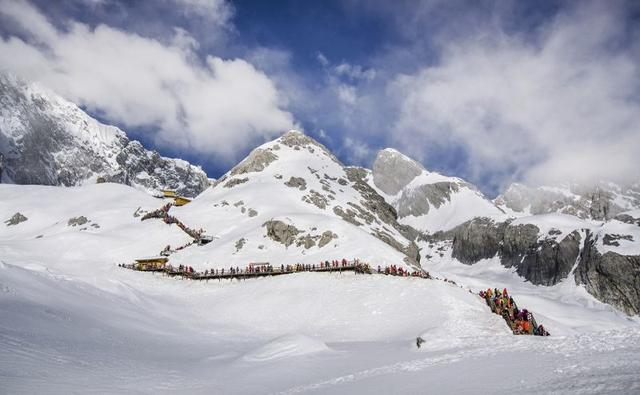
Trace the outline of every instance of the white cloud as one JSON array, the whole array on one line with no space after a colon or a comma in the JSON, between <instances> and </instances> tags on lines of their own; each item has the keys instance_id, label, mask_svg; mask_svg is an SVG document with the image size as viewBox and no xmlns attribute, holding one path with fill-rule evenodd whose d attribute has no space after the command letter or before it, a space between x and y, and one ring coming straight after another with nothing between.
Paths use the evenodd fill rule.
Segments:
<instances>
[{"instance_id":1,"label":"white cloud","mask_svg":"<svg viewBox=\"0 0 640 395\"><path fill-rule=\"evenodd\" d=\"M227 0L165 0L173 3L187 15L195 15L203 17L219 25L225 25L229 20L233 14L233 9L230 4L225 1Z\"/></svg>"},{"instance_id":2,"label":"white cloud","mask_svg":"<svg viewBox=\"0 0 640 395\"><path fill-rule=\"evenodd\" d=\"M371 162L373 157L375 153L374 150L362 141L354 139L350 137L346 136L343 140L343 151L349 162L347 163L358 164L367 164Z\"/></svg>"},{"instance_id":3,"label":"white cloud","mask_svg":"<svg viewBox=\"0 0 640 395\"><path fill-rule=\"evenodd\" d=\"M471 172L476 178L499 177L498 183L509 182L511 178L520 176L533 184L568 180L591 181L600 179L627 180L637 179L640 166L640 69L640 57L637 48L624 47L622 39L628 32L619 12L603 3L595 3L570 12L560 14L533 39L505 34L488 34L479 38L449 41L444 45L441 63L421 69L418 73L397 77L391 86L396 99L401 103L401 111L393 131L397 142L414 155L422 156L452 147L463 147L467 153Z\"/></svg>"},{"instance_id":4,"label":"white cloud","mask_svg":"<svg viewBox=\"0 0 640 395\"><path fill-rule=\"evenodd\" d=\"M7 69L28 80L38 80L70 100L103 114L106 118L130 127L148 127L158 130L156 140L166 145L202 154L215 154L232 161L237 152L253 145L259 140L272 137L295 126L292 115L283 109L286 105L272 81L252 65L241 59L225 60L209 55L202 64L193 52L198 43L183 30L177 30L173 44L166 44L99 24L95 29L79 23L70 22L65 30L58 30L37 10L27 3L19 1L1 1L0 15L20 26L23 35L0 40L0 68Z\"/></svg>"},{"instance_id":5,"label":"white cloud","mask_svg":"<svg viewBox=\"0 0 640 395\"><path fill-rule=\"evenodd\" d=\"M343 102L349 105L353 105L356 104L357 96L355 87L350 85L344 84L337 84L335 87L338 98Z\"/></svg>"},{"instance_id":6,"label":"white cloud","mask_svg":"<svg viewBox=\"0 0 640 395\"><path fill-rule=\"evenodd\" d=\"M339 76L343 76L353 80L361 80L370 81L374 79L376 75L376 71L372 68L366 69L359 65L354 65L344 62L334 67L335 73Z\"/></svg>"}]
</instances>

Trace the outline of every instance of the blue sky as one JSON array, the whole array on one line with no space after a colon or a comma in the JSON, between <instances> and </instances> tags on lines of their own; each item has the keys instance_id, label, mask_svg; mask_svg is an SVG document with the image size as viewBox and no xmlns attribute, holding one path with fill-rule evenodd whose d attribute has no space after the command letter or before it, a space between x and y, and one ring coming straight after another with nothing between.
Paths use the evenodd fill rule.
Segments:
<instances>
[{"instance_id":1,"label":"blue sky","mask_svg":"<svg viewBox=\"0 0 640 395\"><path fill-rule=\"evenodd\" d=\"M52 2L44 0L0 0L2 68L47 85L103 121L117 125L150 148L200 164L213 177L220 176L258 144L296 126L330 147L347 164L370 166L378 149L391 146L422 162L427 169L466 178L492 197L514 180L534 184L596 180L637 181L640 114L638 2L610 1L577 2L539 1L293 1L158 0L153 2L106 0Z\"/></svg>"}]
</instances>

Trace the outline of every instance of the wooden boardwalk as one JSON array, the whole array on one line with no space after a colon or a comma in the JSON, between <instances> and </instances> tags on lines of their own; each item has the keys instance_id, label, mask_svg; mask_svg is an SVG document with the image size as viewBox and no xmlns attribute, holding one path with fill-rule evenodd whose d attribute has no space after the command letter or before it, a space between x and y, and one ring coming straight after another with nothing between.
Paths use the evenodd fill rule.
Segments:
<instances>
[{"instance_id":1,"label":"wooden boardwalk","mask_svg":"<svg viewBox=\"0 0 640 395\"><path fill-rule=\"evenodd\" d=\"M119 265L120 267L132 270L145 272L160 273L173 277L179 277L194 280L204 280L245 279L283 275L306 272L353 272L361 274L371 274L372 272L368 265L359 263L350 262L345 265L340 264L336 266L326 266L322 267L314 266L309 267L304 265L292 266L285 266L283 271L282 266L278 267L271 266L263 268L262 270L246 270L248 269L228 271L230 270L213 272L209 271L205 272L192 271L171 267L143 270L137 269L135 265Z\"/></svg>"}]
</instances>

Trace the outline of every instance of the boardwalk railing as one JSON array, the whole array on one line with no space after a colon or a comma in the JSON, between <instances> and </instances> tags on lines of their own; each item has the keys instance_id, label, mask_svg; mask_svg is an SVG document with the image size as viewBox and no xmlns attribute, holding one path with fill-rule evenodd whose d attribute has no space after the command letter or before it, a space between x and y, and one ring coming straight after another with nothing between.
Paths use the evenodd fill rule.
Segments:
<instances>
[{"instance_id":1,"label":"boardwalk railing","mask_svg":"<svg viewBox=\"0 0 640 395\"><path fill-rule=\"evenodd\" d=\"M194 280L201 280L242 279L264 277L306 272L354 272L358 274L370 274L374 273L368 264L365 264L358 261L350 261L345 263L339 262L320 265L305 265L301 264L291 265L247 267L243 269L236 268L213 270L202 272L194 270L188 266L172 267L174 266L167 266L163 268L149 268L141 269L137 264L121 264L120 267L137 271L154 272L159 272L172 277L176 276ZM417 271L412 273L404 272L404 277L410 277L431 278L427 272ZM381 274L391 274L382 272Z\"/></svg>"}]
</instances>

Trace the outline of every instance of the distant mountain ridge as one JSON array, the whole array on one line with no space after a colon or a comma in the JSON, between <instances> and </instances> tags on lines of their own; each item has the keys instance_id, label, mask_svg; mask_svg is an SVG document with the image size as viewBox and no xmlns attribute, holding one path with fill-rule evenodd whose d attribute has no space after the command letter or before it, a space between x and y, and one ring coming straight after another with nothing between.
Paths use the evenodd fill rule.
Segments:
<instances>
[{"instance_id":1,"label":"distant mountain ridge","mask_svg":"<svg viewBox=\"0 0 640 395\"><path fill-rule=\"evenodd\" d=\"M571 183L554 186L543 186L535 188L516 183L509 186L504 193L498 196L494 201L498 206L516 213L532 215L553 213L554 212L573 215L583 219L606 220L614 218L617 214L634 209L640 208L640 182L625 186L610 182L598 182L591 185Z\"/></svg>"},{"instance_id":2,"label":"distant mountain ridge","mask_svg":"<svg viewBox=\"0 0 640 395\"><path fill-rule=\"evenodd\" d=\"M0 152L4 157L2 181L6 183L72 186L95 182L100 178L106 181L126 184L150 191L167 188L176 189L181 195L196 196L209 186L209 180L202 169L183 160L163 157L156 152L147 150L137 141L128 139L125 133L116 127L103 124L88 115L74 104L35 84L29 84L5 73L0 73Z\"/></svg>"}]
</instances>

